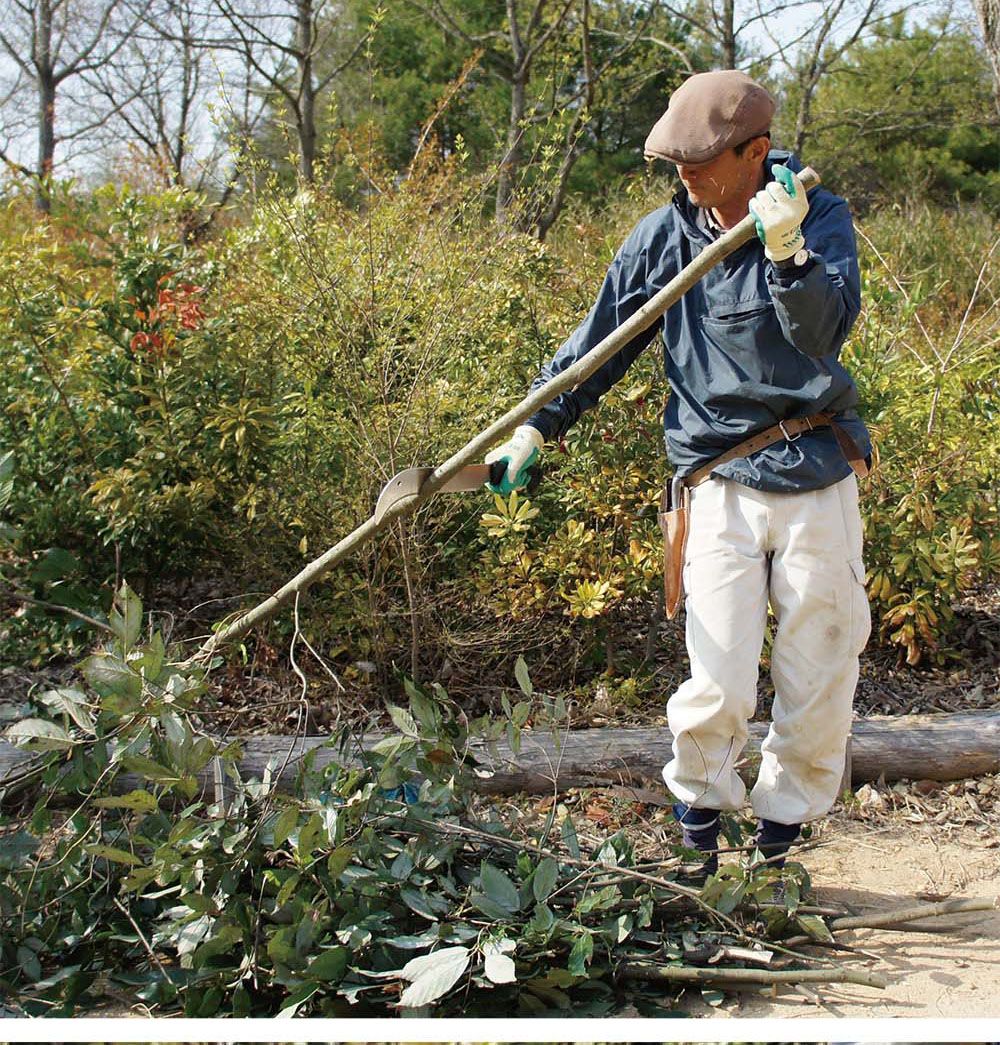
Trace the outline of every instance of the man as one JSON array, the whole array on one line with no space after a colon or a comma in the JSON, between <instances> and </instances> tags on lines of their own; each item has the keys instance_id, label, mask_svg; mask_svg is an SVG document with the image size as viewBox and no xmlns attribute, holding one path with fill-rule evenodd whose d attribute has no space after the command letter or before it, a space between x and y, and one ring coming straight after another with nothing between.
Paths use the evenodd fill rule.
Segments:
<instances>
[{"instance_id":1,"label":"man","mask_svg":"<svg viewBox=\"0 0 1000 1045\"><path fill-rule=\"evenodd\" d=\"M734 767L748 736L769 602L777 620L770 665L775 689L772 722L750 799L758 824L755 842L772 864L780 864L803 823L829 810L842 776L860 653L869 633L856 479L872 446L856 411L857 389L837 355L860 309L860 282L852 223L846 202L820 187L805 197L795 157L769 147L774 103L767 91L741 72L726 70L693 75L680 86L646 141L646 155L671 160L683 185L671 203L641 220L614 258L592 310L533 383L538 387L581 357L635 312L716 237L753 212L760 236L717 265L652 327L642 333L592 376L542 409L486 458L508 463L497 493L519 488L546 441L557 439L615 383L660 330L670 392L664 418L667 454L690 497L690 529L684 563L686 638L692 673L667 702L674 756L662 771L688 846L706 852L704 873L716 871L720 811L740 809L747 792ZM760 432L767 446L747 452L743 442Z\"/></svg>"}]
</instances>

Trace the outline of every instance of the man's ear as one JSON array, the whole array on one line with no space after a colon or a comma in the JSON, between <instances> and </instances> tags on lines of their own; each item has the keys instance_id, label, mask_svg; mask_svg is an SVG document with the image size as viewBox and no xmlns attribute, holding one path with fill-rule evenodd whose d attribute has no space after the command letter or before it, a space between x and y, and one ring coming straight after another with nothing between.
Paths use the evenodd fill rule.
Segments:
<instances>
[{"instance_id":1,"label":"man's ear","mask_svg":"<svg viewBox=\"0 0 1000 1045\"><path fill-rule=\"evenodd\" d=\"M754 162L763 162L770 150L771 145L771 141L769 137L762 135L753 139L747 147Z\"/></svg>"}]
</instances>

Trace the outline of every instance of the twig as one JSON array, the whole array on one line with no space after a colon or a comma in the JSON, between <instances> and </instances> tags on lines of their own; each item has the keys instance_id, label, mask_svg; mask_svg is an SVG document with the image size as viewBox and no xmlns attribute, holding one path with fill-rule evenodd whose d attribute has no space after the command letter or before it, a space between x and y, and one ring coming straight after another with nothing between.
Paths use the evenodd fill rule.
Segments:
<instances>
[{"instance_id":1,"label":"twig","mask_svg":"<svg viewBox=\"0 0 1000 1045\"><path fill-rule=\"evenodd\" d=\"M72 608L67 606L38 599L18 590L14 590L12 594L19 601L45 609L61 612L77 618L92 627L113 636L115 632L109 625Z\"/></svg>"},{"instance_id":2,"label":"twig","mask_svg":"<svg viewBox=\"0 0 1000 1045\"><path fill-rule=\"evenodd\" d=\"M820 940L804 934L788 938L783 941L786 947L791 947L807 945L857 954L875 961L881 961L880 956L864 949L835 941Z\"/></svg>"},{"instance_id":3,"label":"twig","mask_svg":"<svg viewBox=\"0 0 1000 1045\"><path fill-rule=\"evenodd\" d=\"M834 919L829 926L832 931L861 928L879 928L919 919L963 912L992 910L1000 905L1000 898L973 898L971 899L955 899L932 904L916 905L878 914L864 915Z\"/></svg>"},{"instance_id":4,"label":"twig","mask_svg":"<svg viewBox=\"0 0 1000 1045\"><path fill-rule=\"evenodd\" d=\"M126 917L132 926L150 958L155 964L166 981L171 982L167 971L153 950L139 926L132 916L130 912L118 899L113 897L113 901L115 905Z\"/></svg>"},{"instance_id":5,"label":"twig","mask_svg":"<svg viewBox=\"0 0 1000 1045\"><path fill-rule=\"evenodd\" d=\"M741 939L759 943L734 920L703 901L700 896L700 890L679 883L645 874L626 867L609 868L596 862L556 854L534 845L460 825L438 821L434 822L411 816L409 823L416 822L438 831L456 833L480 838L495 845L503 845L557 860L561 864L589 869L597 875L610 870L625 877L645 882L690 899L707 914L728 926ZM784 952L788 950L779 945L771 943L771 948ZM807 957L800 954L794 954L799 958ZM809 960L824 961L810 958Z\"/></svg>"},{"instance_id":6,"label":"twig","mask_svg":"<svg viewBox=\"0 0 1000 1045\"><path fill-rule=\"evenodd\" d=\"M675 965L664 966L627 962L618 967L617 975L620 979L650 982L669 981L693 983L715 983L730 986L742 984L796 984L801 982L848 983L883 989L889 984L885 977L873 972L840 968L799 970L777 970L722 968L709 968Z\"/></svg>"}]
</instances>

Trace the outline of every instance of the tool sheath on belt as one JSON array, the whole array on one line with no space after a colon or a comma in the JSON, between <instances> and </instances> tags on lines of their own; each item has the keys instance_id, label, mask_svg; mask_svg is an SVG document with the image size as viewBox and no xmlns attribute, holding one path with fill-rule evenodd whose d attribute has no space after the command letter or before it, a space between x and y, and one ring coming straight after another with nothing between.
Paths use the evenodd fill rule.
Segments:
<instances>
[{"instance_id":1,"label":"tool sheath on belt","mask_svg":"<svg viewBox=\"0 0 1000 1045\"><path fill-rule=\"evenodd\" d=\"M805 431L829 426L852 470L861 478L868 474L868 465L856 442L844 428L835 421L832 412L822 412L810 416L785 420L743 441L688 475L674 477L665 485L658 518L664 541L664 578L665 608L668 619L675 617L683 592L683 570L690 517L690 490L708 479L714 470L731 460L748 456L782 440L795 441Z\"/></svg>"}]
</instances>

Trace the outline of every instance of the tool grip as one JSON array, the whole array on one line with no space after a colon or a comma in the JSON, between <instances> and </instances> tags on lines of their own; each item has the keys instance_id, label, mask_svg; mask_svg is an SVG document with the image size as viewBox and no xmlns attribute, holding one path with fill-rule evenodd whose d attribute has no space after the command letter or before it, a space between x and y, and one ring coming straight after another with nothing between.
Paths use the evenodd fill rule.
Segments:
<instances>
[{"instance_id":1,"label":"tool grip","mask_svg":"<svg viewBox=\"0 0 1000 1045\"><path fill-rule=\"evenodd\" d=\"M538 462L529 467L527 471L528 479L527 485L518 489L528 494L533 494L540 484L543 473L542 467ZM490 468L489 481L492 486L498 487L502 482L508 466L508 462L505 458L491 463Z\"/></svg>"}]
</instances>

